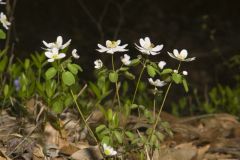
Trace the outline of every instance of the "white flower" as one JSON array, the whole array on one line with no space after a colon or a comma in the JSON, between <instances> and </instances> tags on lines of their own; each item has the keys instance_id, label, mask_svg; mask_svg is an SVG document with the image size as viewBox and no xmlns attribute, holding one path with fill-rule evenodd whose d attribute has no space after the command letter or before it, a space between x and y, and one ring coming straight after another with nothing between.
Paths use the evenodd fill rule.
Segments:
<instances>
[{"instance_id":1,"label":"white flower","mask_svg":"<svg viewBox=\"0 0 240 160\"><path fill-rule=\"evenodd\" d=\"M103 145L104 154L107 156L113 156L117 154L117 150L116 152L111 146L106 146L108 145L104 144Z\"/></svg>"},{"instance_id":2,"label":"white flower","mask_svg":"<svg viewBox=\"0 0 240 160\"><path fill-rule=\"evenodd\" d=\"M155 80L155 81L151 78L148 79L150 84L156 87L161 87L165 85L166 83L165 82L158 79Z\"/></svg>"},{"instance_id":3,"label":"white flower","mask_svg":"<svg viewBox=\"0 0 240 160\"><path fill-rule=\"evenodd\" d=\"M188 74L188 72L186 71L181 72L183 73L183 75L187 76Z\"/></svg>"},{"instance_id":4,"label":"white flower","mask_svg":"<svg viewBox=\"0 0 240 160\"><path fill-rule=\"evenodd\" d=\"M181 50L180 52L176 49L174 49L173 52L173 54L169 52L168 51L169 56L180 61L186 61L187 62L192 61L196 59L196 57L188 58L187 57L188 53L186 49Z\"/></svg>"},{"instance_id":5,"label":"white flower","mask_svg":"<svg viewBox=\"0 0 240 160\"><path fill-rule=\"evenodd\" d=\"M59 50L56 48L54 48L50 51L45 52L45 55L48 59L49 57L48 62L53 62L55 60L64 58L66 55L63 53L59 53Z\"/></svg>"},{"instance_id":6,"label":"white flower","mask_svg":"<svg viewBox=\"0 0 240 160\"><path fill-rule=\"evenodd\" d=\"M47 47L46 50L52 50L53 48L62 49L63 49L70 45L71 41L71 39L69 40L64 44L63 45L63 40L62 36L58 36L56 40L56 42L46 43L48 42L42 41L45 46Z\"/></svg>"},{"instance_id":7,"label":"white flower","mask_svg":"<svg viewBox=\"0 0 240 160\"><path fill-rule=\"evenodd\" d=\"M7 30L10 28L8 28L11 24L7 19L6 15L2 12L0 14L0 21L5 29Z\"/></svg>"},{"instance_id":8,"label":"white flower","mask_svg":"<svg viewBox=\"0 0 240 160\"><path fill-rule=\"evenodd\" d=\"M126 54L124 54L124 57L121 57L121 60L124 65L128 65L131 64L130 56Z\"/></svg>"},{"instance_id":9,"label":"white flower","mask_svg":"<svg viewBox=\"0 0 240 160\"><path fill-rule=\"evenodd\" d=\"M152 44L151 42L149 38L150 37L145 37L145 39L141 38L139 41L140 45L139 47L136 43L135 46L136 44L136 49L137 49L144 54L151 55L156 55L160 53L160 49L161 51L163 47L162 43L161 45L154 46L153 42Z\"/></svg>"},{"instance_id":10,"label":"white flower","mask_svg":"<svg viewBox=\"0 0 240 160\"><path fill-rule=\"evenodd\" d=\"M1 0L0 0L0 4L6 4L6 2L4 2Z\"/></svg>"},{"instance_id":11,"label":"white flower","mask_svg":"<svg viewBox=\"0 0 240 160\"><path fill-rule=\"evenodd\" d=\"M178 73L178 70L173 70L174 73Z\"/></svg>"},{"instance_id":12,"label":"white flower","mask_svg":"<svg viewBox=\"0 0 240 160\"><path fill-rule=\"evenodd\" d=\"M99 49L97 49L97 51L102 53L103 52L109 53L110 54L114 54L116 52L124 52L129 50L125 49L126 48L128 44L127 44L120 46L121 40L113 41L107 40L106 43L106 47L101 45L102 44L98 44Z\"/></svg>"},{"instance_id":13,"label":"white flower","mask_svg":"<svg viewBox=\"0 0 240 160\"><path fill-rule=\"evenodd\" d=\"M162 69L163 69L166 64L166 62L164 61L160 61L158 64L159 68Z\"/></svg>"},{"instance_id":14,"label":"white flower","mask_svg":"<svg viewBox=\"0 0 240 160\"><path fill-rule=\"evenodd\" d=\"M77 54L77 50L75 49L72 50L72 55L75 59L79 59L81 57Z\"/></svg>"},{"instance_id":15,"label":"white flower","mask_svg":"<svg viewBox=\"0 0 240 160\"><path fill-rule=\"evenodd\" d=\"M103 67L103 64L101 60L99 59L95 60L94 63L95 64L94 68L99 69Z\"/></svg>"}]
</instances>

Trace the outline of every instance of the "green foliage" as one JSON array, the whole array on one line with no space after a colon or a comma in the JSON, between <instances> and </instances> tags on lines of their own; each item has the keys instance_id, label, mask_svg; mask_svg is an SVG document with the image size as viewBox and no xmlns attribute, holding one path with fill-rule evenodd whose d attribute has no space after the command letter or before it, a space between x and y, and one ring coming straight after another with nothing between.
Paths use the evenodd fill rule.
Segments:
<instances>
[{"instance_id":1,"label":"green foliage","mask_svg":"<svg viewBox=\"0 0 240 160\"><path fill-rule=\"evenodd\" d=\"M163 69L158 67L157 63L152 61L147 57L139 56L131 60L127 59L118 67L114 62L114 58L112 54L112 66L110 70L104 65L98 65L96 72L96 81L88 82L85 85L81 84L82 80L79 75L83 70L79 64L74 63L73 56L67 58L65 56L68 51L67 48L63 49L60 46L57 50L50 48L46 49L45 53L39 53L31 54L29 58L12 60L7 54L7 50L0 51L0 79L2 83L0 87L0 99L4 106L15 107L16 104L20 104L22 110L26 110L28 101L33 99L43 105L42 115L44 120L48 120L56 129L61 130L59 119L61 114L68 109L76 108L80 115L82 121L87 127L89 132L94 139L102 145L107 144L117 149L121 148L124 156L130 151L134 149L139 150L139 157L144 160L143 148L148 147L152 153L156 147L157 149L167 136L172 136L170 125L166 122L163 122L157 114L152 112L153 108L160 116L161 110L158 106L164 106L165 100L163 94L167 95L172 83L183 85L186 92L189 90L186 79L182 74L174 73L172 68ZM98 124L93 132L86 119L95 110L100 110L104 116L104 121ZM140 133L139 128L128 127L129 117L137 119L143 118L150 127L145 131ZM147 82L142 78L146 76L153 78ZM132 70L141 70L138 75ZM2 34L0 29L0 39L5 38ZM65 55L60 56L58 52Z\"/></svg>"},{"instance_id":2,"label":"green foliage","mask_svg":"<svg viewBox=\"0 0 240 160\"><path fill-rule=\"evenodd\" d=\"M70 72L69 71L65 71L62 73L62 77L63 83L69 86L73 85L75 83L75 79L74 75Z\"/></svg>"},{"instance_id":3,"label":"green foliage","mask_svg":"<svg viewBox=\"0 0 240 160\"><path fill-rule=\"evenodd\" d=\"M45 73L46 79L49 80L53 78L53 76L54 78L57 73L57 71L54 67L50 67Z\"/></svg>"},{"instance_id":4,"label":"green foliage","mask_svg":"<svg viewBox=\"0 0 240 160\"><path fill-rule=\"evenodd\" d=\"M116 83L118 80L118 73L116 72L110 72L109 75L109 79L112 83Z\"/></svg>"},{"instance_id":5,"label":"green foliage","mask_svg":"<svg viewBox=\"0 0 240 160\"><path fill-rule=\"evenodd\" d=\"M205 96L201 96L196 93L194 97L185 98L181 98L177 103L172 103L172 113L177 116L189 114L199 113L203 114L208 113L219 113L223 112L232 114L238 116L240 115L240 83L239 83L234 87L225 86L221 85L217 85L217 86L212 88L208 93L207 97Z\"/></svg>"},{"instance_id":6,"label":"green foliage","mask_svg":"<svg viewBox=\"0 0 240 160\"><path fill-rule=\"evenodd\" d=\"M0 30L0 39L6 39L6 35L4 31L1 29Z\"/></svg>"}]
</instances>

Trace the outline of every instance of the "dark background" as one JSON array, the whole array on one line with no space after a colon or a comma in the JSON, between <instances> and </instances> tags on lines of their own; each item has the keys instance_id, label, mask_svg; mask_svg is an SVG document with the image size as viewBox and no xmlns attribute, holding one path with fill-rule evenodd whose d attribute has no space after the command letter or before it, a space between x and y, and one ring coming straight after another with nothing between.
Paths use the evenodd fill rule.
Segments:
<instances>
[{"instance_id":1,"label":"dark background","mask_svg":"<svg viewBox=\"0 0 240 160\"><path fill-rule=\"evenodd\" d=\"M138 43L139 38L149 36L155 44L164 44L164 48L161 54L157 57L153 57L156 61L163 60L167 61L169 65L174 66L178 65L176 61L168 57L167 51L171 51L175 48L180 49L186 48L189 51L190 57L196 56L197 60L191 63L187 63L183 66L189 73L189 80L192 86L197 87L201 90L205 87L216 85L218 83L230 85L234 85L233 75L238 72L230 70L226 64L228 59L234 55L239 54L240 32L239 34L240 24L239 18L240 8L239 0L170 0L166 1L160 0L17 0L16 10L14 16L15 27L14 31L16 38L16 45L15 52L16 56L21 57L27 56L35 51L42 51L42 40L49 42L55 41L57 35L63 35L65 43L68 39L72 39L72 48L77 48L81 57L79 61L85 70L85 75L86 79L94 78L86 71L93 70L93 61L98 58L104 58L101 54L96 52L97 43L103 43L108 39L121 39L123 43L128 43L130 50L129 54L134 57L139 54L134 47L134 43ZM109 58L105 58L106 63Z\"/></svg>"}]
</instances>

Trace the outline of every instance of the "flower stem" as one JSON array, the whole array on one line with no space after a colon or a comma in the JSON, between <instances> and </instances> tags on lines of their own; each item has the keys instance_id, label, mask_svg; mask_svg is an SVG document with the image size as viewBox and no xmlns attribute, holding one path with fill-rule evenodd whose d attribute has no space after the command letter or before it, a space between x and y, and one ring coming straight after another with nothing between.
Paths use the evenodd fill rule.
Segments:
<instances>
[{"instance_id":1,"label":"flower stem","mask_svg":"<svg viewBox=\"0 0 240 160\"><path fill-rule=\"evenodd\" d=\"M156 93L154 93L153 107L153 114L154 120L156 115L155 113L156 111L156 97L155 99ZM157 90L156 86L154 90L156 90L154 92L158 91Z\"/></svg>"},{"instance_id":2,"label":"flower stem","mask_svg":"<svg viewBox=\"0 0 240 160\"><path fill-rule=\"evenodd\" d=\"M119 107L120 109L121 107L120 97L119 94L118 81L115 82L116 93ZM115 73L114 59L113 54L112 56L112 68Z\"/></svg>"},{"instance_id":3,"label":"flower stem","mask_svg":"<svg viewBox=\"0 0 240 160\"><path fill-rule=\"evenodd\" d=\"M75 104L77 107L79 113L83 121L89 132L93 138L96 142L100 151L101 151L101 149L97 139L95 135L94 134L94 133L88 124L79 106L76 100L76 97L74 95L72 90L70 90L71 93Z\"/></svg>"},{"instance_id":4,"label":"flower stem","mask_svg":"<svg viewBox=\"0 0 240 160\"><path fill-rule=\"evenodd\" d=\"M170 84L169 84L163 99L161 106L157 115L157 118L153 126L152 132L151 133L149 137L148 136L148 140L151 138L156 129L158 122L159 122L161 113L163 109L163 107L165 104L166 99L168 94L173 82L171 80ZM179 71L181 65L181 61L178 66L177 71Z\"/></svg>"},{"instance_id":5,"label":"flower stem","mask_svg":"<svg viewBox=\"0 0 240 160\"><path fill-rule=\"evenodd\" d=\"M147 61L146 59L143 65L142 69L138 78L137 84L135 89L134 94L132 101L131 105L132 104L136 101L135 100L136 96L140 81L142 77L144 71L146 67L147 66L145 66ZM140 118L140 110L138 107L138 114Z\"/></svg>"}]
</instances>

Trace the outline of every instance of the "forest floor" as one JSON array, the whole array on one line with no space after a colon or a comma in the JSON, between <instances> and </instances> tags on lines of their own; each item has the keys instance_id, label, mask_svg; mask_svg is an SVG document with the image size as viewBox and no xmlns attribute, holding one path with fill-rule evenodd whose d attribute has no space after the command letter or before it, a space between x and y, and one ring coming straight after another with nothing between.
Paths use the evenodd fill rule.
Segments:
<instances>
[{"instance_id":1,"label":"forest floor","mask_svg":"<svg viewBox=\"0 0 240 160\"><path fill-rule=\"evenodd\" d=\"M86 127L81 127L79 118L75 115L70 113L62 114L61 123L65 124L63 129L60 132L48 122L43 125L37 120L41 117L38 113L35 118L20 118L10 115L8 111L2 110L0 118L0 160L20 159L27 160L39 160L47 158L57 160L71 159L82 160L98 160L102 159L100 152L94 143L88 135ZM161 145L160 149L154 152L154 160L236 160L240 159L240 124L236 117L228 114L213 114L190 117L178 118L164 112L162 114L162 119L170 123L174 136L166 139ZM89 117L88 122L93 127L97 125L101 121L103 117L100 111L96 111ZM131 125L136 128L148 127L144 120L140 120L136 117L130 117ZM137 160L133 153L131 157L127 159L131 160Z\"/></svg>"}]
</instances>

